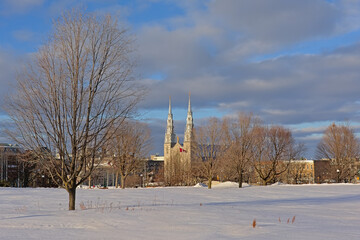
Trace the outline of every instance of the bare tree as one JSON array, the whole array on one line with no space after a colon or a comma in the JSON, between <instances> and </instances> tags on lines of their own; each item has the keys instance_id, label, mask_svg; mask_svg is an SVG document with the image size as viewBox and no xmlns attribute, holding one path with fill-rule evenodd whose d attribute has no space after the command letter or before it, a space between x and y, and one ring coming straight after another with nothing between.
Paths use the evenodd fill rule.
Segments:
<instances>
[{"instance_id":1,"label":"bare tree","mask_svg":"<svg viewBox=\"0 0 360 240\"><path fill-rule=\"evenodd\" d=\"M198 128L195 134L195 140L194 155L196 159L195 166L198 170L200 174L206 178L208 183L208 188L211 189L212 185L212 180L215 176L219 161L224 151L224 144L223 140L224 126L222 121L215 118L211 118L207 123Z\"/></svg>"},{"instance_id":2,"label":"bare tree","mask_svg":"<svg viewBox=\"0 0 360 240\"><path fill-rule=\"evenodd\" d=\"M134 63L131 59L132 41L126 29L120 28L117 22L110 16L100 17L74 10L64 13L54 24L54 31L50 36L48 42L42 46L28 67L18 77L18 95L10 100L8 112L16 126L17 131L10 133L14 140L26 149L30 149L37 154L42 164L59 186L65 188L69 195L69 210L75 210L75 199L76 187L86 180L101 160L101 149L112 136L110 129L121 127L123 122L133 111L143 92L138 90L133 74Z\"/></svg>"},{"instance_id":3,"label":"bare tree","mask_svg":"<svg viewBox=\"0 0 360 240\"><path fill-rule=\"evenodd\" d=\"M348 125L337 125L333 123L326 129L323 137L317 148L316 156L320 159L324 158L330 161L330 170L333 177L338 183L343 181L348 182L352 181L357 173L357 169L355 165L356 158L359 157L360 149L359 142L354 133L353 129Z\"/></svg>"},{"instance_id":4,"label":"bare tree","mask_svg":"<svg viewBox=\"0 0 360 240\"><path fill-rule=\"evenodd\" d=\"M251 161L253 153L252 148L254 144L254 137L253 130L255 126L259 124L259 120L251 115L253 114L248 114L240 113L236 121L228 124L227 125L225 133L226 135L226 143L225 143L228 147L227 151L225 152L225 156L228 162L228 167L234 171L240 188L242 187L242 185L244 174L249 168L251 165Z\"/></svg>"},{"instance_id":5,"label":"bare tree","mask_svg":"<svg viewBox=\"0 0 360 240\"><path fill-rule=\"evenodd\" d=\"M307 169L306 168L308 165L304 162L301 160L293 160L295 161L291 161L289 166L287 170L283 175L282 173L282 180L286 181L287 183L294 184L305 183L309 183L310 181Z\"/></svg>"},{"instance_id":6,"label":"bare tree","mask_svg":"<svg viewBox=\"0 0 360 240\"><path fill-rule=\"evenodd\" d=\"M118 183L118 176L120 173L121 179L121 186L124 190L126 182L126 178L131 174L133 174L143 166L145 157L146 157L150 149L150 130L147 125L143 123L126 121L121 128L116 130L114 135L110 141L108 149L111 155L110 160L111 165L113 166L116 172L116 188Z\"/></svg>"},{"instance_id":7,"label":"bare tree","mask_svg":"<svg viewBox=\"0 0 360 240\"><path fill-rule=\"evenodd\" d=\"M295 142L292 136L291 131L280 126L271 126L270 128L261 126L254 129L255 143L252 150L253 152L253 164L254 168L258 175L264 185L266 185L275 181L277 176L281 175L282 173L286 171L290 164L290 160L294 158L300 149L295 146Z\"/></svg>"}]
</instances>

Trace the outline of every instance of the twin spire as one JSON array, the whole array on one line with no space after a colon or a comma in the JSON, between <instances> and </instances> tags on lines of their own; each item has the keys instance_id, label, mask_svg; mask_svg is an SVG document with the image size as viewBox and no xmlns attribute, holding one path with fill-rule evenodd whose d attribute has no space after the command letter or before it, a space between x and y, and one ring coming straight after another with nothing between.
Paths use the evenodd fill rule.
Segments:
<instances>
[{"instance_id":1,"label":"twin spire","mask_svg":"<svg viewBox=\"0 0 360 240\"><path fill-rule=\"evenodd\" d=\"M173 116L171 108L171 97L169 97L169 109L167 121L167 127L165 137L165 143L176 143L176 136L174 130L173 120Z\"/></svg>"},{"instance_id":2,"label":"twin spire","mask_svg":"<svg viewBox=\"0 0 360 240\"><path fill-rule=\"evenodd\" d=\"M191 106L191 99L190 101L191 95L189 91L189 97L188 110L186 122L186 125L184 137L184 142L189 142L191 141L193 136L192 135L194 125L193 122L193 118Z\"/></svg>"},{"instance_id":3,"label":"twin spire","mask_svg":"<svg viewBox=\"0 0 360 240\"><path fill-rule=\"evenodd\" d=\"M171 97L169 97L169 109L167 121L167 128L165 136L165 143L176 143L176 136L174 130L173 120L173 116L171 106ZM191 141L192 137L192 131L194 126L193 123L193 119L191 105L191 96L189 92L188 112L187 113L186 125L184 137L184 142Z\"/></svg>"}]
</instances>

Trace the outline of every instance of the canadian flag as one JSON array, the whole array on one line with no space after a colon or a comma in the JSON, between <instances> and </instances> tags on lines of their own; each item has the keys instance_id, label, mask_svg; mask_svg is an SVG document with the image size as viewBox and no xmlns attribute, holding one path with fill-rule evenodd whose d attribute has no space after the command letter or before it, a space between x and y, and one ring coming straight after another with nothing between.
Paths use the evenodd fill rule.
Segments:
<instances>
[{"instance_id":1,"label":"canadian flag","mask_svg":"<svg viewBox=\"0 0 360 240\"><path fill-rule=\"evenodd\" d=\"M186 152L186 150L180 147L180 152Z\"/></svg>"}]
</instances>

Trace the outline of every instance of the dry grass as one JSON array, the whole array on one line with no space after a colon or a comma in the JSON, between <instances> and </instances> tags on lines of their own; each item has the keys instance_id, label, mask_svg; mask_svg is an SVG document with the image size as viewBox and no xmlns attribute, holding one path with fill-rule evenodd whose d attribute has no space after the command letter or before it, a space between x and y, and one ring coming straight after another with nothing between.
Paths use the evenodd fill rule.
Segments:
<instances>
[{"instance_id":1,"label":"dry grass","mask_svg":"<svg viewBox=\"0 0 360 240\"><path fill-rule=\"evenodd\" d=\"M19 214L23 214L27 212L27 207L26 206L22 206L22 207L15 208L15 212Z\"/></svg>"},{"instance_id":2,"label":"dry grass","mask_svg":"<svg viewBox=\"0 0 360 240\"><path fill-rule=\"evenodd\" d=\"M83 202L82 201L79 205L81 210L86 210L87 208Z\"/></svg>"}]
</instances>

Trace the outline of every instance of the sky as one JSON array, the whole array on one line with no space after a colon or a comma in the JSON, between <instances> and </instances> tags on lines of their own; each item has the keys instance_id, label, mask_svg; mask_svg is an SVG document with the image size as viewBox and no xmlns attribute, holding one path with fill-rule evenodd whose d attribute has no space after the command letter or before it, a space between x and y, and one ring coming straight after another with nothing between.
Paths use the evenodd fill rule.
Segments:
<instances>
[{"instance_id":1,"label":"sky","mask_svg":"<svg viewBox=\"0 0 360 240\"><path fill-rule=\"evenodd\" d=\"M152 153L162 153L168 107L168 99L171 95L176 133L182 139L185 125L188 97L190 91L194 115L195 127L200 125L206 118L215 117L235 116L239 112L251 112L269 124L279 124L291 129L297 141L305 143L308 149L304 157L315 158L314 151L326 127L333 122L350 122L356 132L360 132L360 0L354 0L211 0L186 0L182 1L160 0L101 0L58 1L36 0L0 0L0 102L2 106L7 95L14 94L15 77L21 63L37 50L46 40L52 29L52 23L63 11L78 7L86 8L86 11L102 14L110 13L135 36L138 60L137 73L140 82L148 87L149 91L139 106L140 119L148 123L152 130L153 148ZM1 109L2 128L7 120L6 113ZM0 141L8 141L2 133Z\"/></svg>"}]
</instances>

